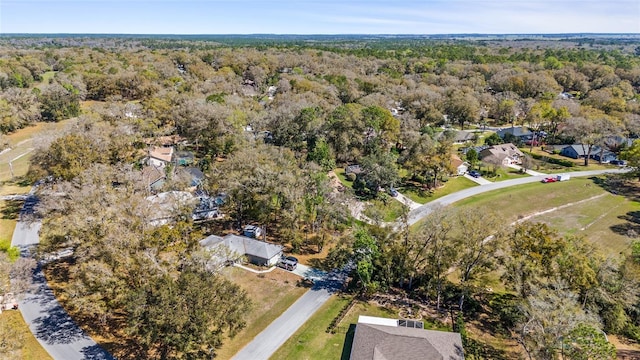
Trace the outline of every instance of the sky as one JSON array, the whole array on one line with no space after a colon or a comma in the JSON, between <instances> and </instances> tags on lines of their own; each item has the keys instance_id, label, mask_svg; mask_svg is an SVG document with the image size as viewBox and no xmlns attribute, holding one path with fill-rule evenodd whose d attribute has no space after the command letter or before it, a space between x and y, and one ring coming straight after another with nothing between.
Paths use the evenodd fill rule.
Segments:
<instances>
[{"instance_id":1,"label":"sky","mask_svg":"<svg viewBox=\"0 0 640 360\"><path fill-rule=\"evenodd\" d=\"M469 33L492 34L570 33L640 33L640 0L339 0L95 0L0 0L0 33L96 33L119 34L458 34Z\"/></svg>"}]
</instances>

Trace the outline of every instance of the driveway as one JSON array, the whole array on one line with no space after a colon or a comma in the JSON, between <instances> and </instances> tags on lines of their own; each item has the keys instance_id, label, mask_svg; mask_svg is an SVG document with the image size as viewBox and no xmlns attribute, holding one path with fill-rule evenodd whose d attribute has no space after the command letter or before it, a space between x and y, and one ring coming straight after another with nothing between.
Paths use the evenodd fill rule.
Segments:
<instances>
[{"instance_id":1,"label":"driveway","mask_svg":"<svg viewBox=\"0 0 640 360\"><path fill-rule=\"evenodd\" d=\"M325 273L325 276L315 281L313 287L302 296L279 317L275 320L232 358L234 360L268 360L278 348L284 344L331 296L334 293L341 289L346 277L347 270L342 270L329 273ZM302 265L298 265L299 270ZM306 273L303 269L301 273ZM308 268L303 265L302 268Z\"/></svg>"},{"instance_id":2,"label":"driveway","mask_svg":"<svg viewBox=\"0 0 640 360\"><path fill-rule=\"evenodd\" d=\"M421 204L414 201L402 194L398 192L398 194L396 197L392 197L396 200L409 207L410 211L416 209L421 206Z\"/></svg>"},{"instance_id":3,"label":"driveway","mask_svg":"<svg viewBox=\"0 0 640 360\"><path fill-rule=\"evenodd\" d=\"M546 176L547 174L539 172L534 171L529 169L528 168L525 172L530 175L533 176ZM513 164L509 164L508 167L519 170L523 169L522 168L521 166Z\"/></svg>"},{"instance_id":4,"label":"driveway","mask_svg":"<svg viewBox=\"0 0 640 360\"><path fill-rule=\"evenodd\" d=\"M303 264L298 263L296 269L291 272L306 279L309 279L315 282L324 279L327 275L326 271L319 270ZM282 271L288 271L283 269Z\"/></svg>"},{"instance_id":5,"label":"driveway","mask_svg":"<svg viewBox=\"0 0 640 360\"><path fill-rule=\"evenodd\" d=\"M492 182L483 178L484 177L477 177L477 178L472 176L467 173L463 176L470 180L480 185L485 185L492 184Z\"/></svg>"},{"instance_id":6,"label":"driveway","mask_svg":"<svg viewBox=\"0 0 640 360\"><path fill-rule=\"evenodd\" d=\"M92 340L70 317L57 301L39 266L34 273L33 280L33 288L19 303L19 308L25 321L36 338L53 359L60 360L110 360L114 358ZM17 246L21 248L23 256L28 254L29 248L39 243L38 232L41 226L40 222L28 223L22 221L17 223L12 240L12 246Z\"/></svg>"}]
</instances>

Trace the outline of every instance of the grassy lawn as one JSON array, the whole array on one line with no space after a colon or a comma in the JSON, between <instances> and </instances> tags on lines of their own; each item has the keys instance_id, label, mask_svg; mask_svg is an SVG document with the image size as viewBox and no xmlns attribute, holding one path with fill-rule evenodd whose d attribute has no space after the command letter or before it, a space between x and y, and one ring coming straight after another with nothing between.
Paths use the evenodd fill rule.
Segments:
<instances>
[{"instance_id":1,"label":"grassy lawn","mask_svg":"<svg viewBox=\"0 0 640 360\"><path fill-rule=\"evenodd\" d=\"M569 181L546 184L534 183L513 187L506 190L498 190L465 199L455 205L462 207L472 207L476 209L491 209L507 222L512 223L520 218L567 204L589 199L585 202L533 217L531 221L547 222L562 235L576 234L584 236L608 253L615 255L628 248L631 238L626 235L630 229L640 233L640 228L635 224L637 215L636 211L640 211L640 203L628 199L622 196L614 196L595 184L592 179L582 178L574 178Z\"/></svg>"},{"instance_id":2,"label":"grassy lawn","mask_svg":"<svg viewBox=\"0 0 640 360\"><path fill-rule=\"evenodd\" d=\"M46 132L60 130L75 120L73 119L69 119L54 123L39 122L34 125L19 130L11 134L7 135L10 144L11 150L0 155L0 181L6 181L11 180L11 173L9 165L9 161L13 160L12 163L14 176L19 177L24 176L28 170L30 156L35 144L33 144L33 138L38 135Z\"/></svg>"},{"instance_id":3,"label":"grassy lawn","mask_svg":"<svg viewBox=\"0 0 640 360\"><path fill-rule=\"evenodd\" d=\"M341 358L344 342L345 334L334 334L326 333L327 328L331 322L347 304L349 300L345 298L334 295L292 336L272 355L270 359L337 359Z\"/></svg>"},{"instance_id":4,"label":"grassy lawn","mask_svg":"<svg viewBox=\"0 0 640 360\"><path fill-rule=\"evenodd\" d=\"M609 253L614 254L626 252L629 248L631 239L627 234L629 221L624 218L626 214L640 211L640 203L629 200L621 196L606 195L582 204L577 204L560 210L535 217L533 221L545 222L562 234L568 234L584 236Z\"/></svg>"},{"instance_id":5,"label":"grassy lawn","mask_svg":"<svg viewBox=\"0 0 640 360\"><path fill-rule=\"evenodd\" d=\"M403 194L415 202L422 204L429 202L452 193L476 186L478 186L477 184L463 176L457 176L459 177L449 178L445 185L437 189L431 194L421 191L413 186L409 186L399 187L398 190Z\"/></svg>"},{"instance_id":6,"label":"grassy lawn","mask_svg":"<svg viewBox=\"0 0 640 360\"><path fill-rule=\"evenodd\" d=\"M519 170L511 168L499 168L496 172L496 177L491 177L485 176L484 178L493 182L513 179L531 176L525 173L521 173Z\"/></svg>"},{"instance_id":7,"label":"grassy lawn","mask_svg":"<svg viewBox=\"0 0 640 360\"><path fill-rule=\"evenodd\" d=\"M56 72L57 71L47 71L41 75L41 84L48 84L50 79L51 79L55 76Z\"/></svg>"},{"instance_id":8,"label":"grassy lawn","mask_svg":"<svg viewBox=\"0 0 640 360\"><path fill-rule=\"evenodd\" d=\"M24 343L21 350L20 359L29 360L43 360L52 359L40 344L30 331L21 314L19 311L7 311L0 314L0 322L7 325L11 332L12 336L21 338Z\"/></svg>"},{"instance_id":9,"label":"grassy lawn","mask_svg":"<svg viewBox=\"0 0 640 360\"><path fill-rule=\"evenodd\" d=\"M393 318L397 318L397 313L387 309L359 302L352 308L339 325L335 334L327 333L326 330L332 321L349 302L349 297L333 296L290 338L272 355L271 359L349 359L351 344L353 337L353 327L357 322L358 315L366 315Z\"/></svg>"},{"instance_id":10,"label":"grassy lawn","mask_svg":"<svg viewBox=\"0 0 640 360\"><path fill-rule=\"evenodd\" d=\"M337 326L334 334L325 332L332 321L349 302L349 297L334 296L325 304L290 338L286 341L270 359L292 359L296 360L319 359L337 359L348 360L349 358L356 324L360 315L364 315L396 319L400 317L397 309L381 307L375 304L359 301L350 310ZM466 327L472 338L491 350L488 354L494 353L496 359L518 358L520 351L518 345L514 342L487 333L487 324L482 320L469 322ZM422 320L426 329L445 331L451 331L450 326L425 315Z\"/></svg>"},{"instance_id":11,"label":"grassy lawn","mask_svg":"<svg viewBox=\"0 0 640 360\"><path fill-rule=\"evenodd\" d=\"M0 240L6 240L11 241L16 223L19 213L20 207L22 204L22 202L14 201L6 201L0 200Z\"/></svg>"},{"instance_id":12,"label":"grassy lawn","mask_svg":"<svg viewBox=\"0 0 640 360\"><path fill-rule=\"evenodd\" d=\"M248 343L274 320L278 317L301 296L309 289L296 286L299 277L279 269L265 274L255 274L236 267L230 267L224 270L225 276L246 290L253 303L253 308L246 318L247 326L232 339L227 339L222 346L216 353L216 358L223 359L229 359Z\"/></svg>"},{"instance_id":13,"label":"grassy lawn","mask_svg":"<svg viewBox=\"0 0 640 360\"><path fill-rule=\"evenodd\" d=\"M353 186L353 182L348 180L346 177L344 168L335 168L334 171L340 181L344 186L348 188L352 188Z\"/></svg>"},{"instance_id":14,"label":"grassy lawn","mask_svg":"<svg viewBox=\"0 0 640 360\"><path fill-rule=\"evenodd\" d=\"M565 167L560 165L548 163L541 162L541 167L539 171L544 172L548 172L544 169L548 168L549 172L561 172L576 171L599 170L610 168L612 166L605 164L600 164L596 161L592 159L589 160L589 165L584 167L584 159L574 159L564 156L557 154L550 154L542 150L538 147L534 147L532 153L544 156L550 158L560 159L573 162L576 165L572 167ZM529 152L529 147L526 148L520 148L524 150L524 151ZM539 170L533 169L537 171Z\"/></svg>"},{"instance_id":15,"label":"grassy lawn","mask_svg":"<svg viewBox=\"0 0 640 360\"><path fill-rule=\"evenodd\" d=\"M366 209L364 210L364 214L368 217L374 220L379 219L385 222L393 221L402 215L404 205L398 201L390 197L386 198L386 203L379 199L376 199L368 201Z\"/></svg>"}]
</instances>

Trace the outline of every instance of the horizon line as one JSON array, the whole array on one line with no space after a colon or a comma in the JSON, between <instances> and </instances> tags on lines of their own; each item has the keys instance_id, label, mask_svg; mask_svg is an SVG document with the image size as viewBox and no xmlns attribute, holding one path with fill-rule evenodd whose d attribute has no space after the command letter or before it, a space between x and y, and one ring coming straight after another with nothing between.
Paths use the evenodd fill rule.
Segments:
<instances>
[{"instance_id":1,"label":"horizon line","mask_svg":"<svg viewBox=\"0 0 640 360\"><path fill-rule=\"evenodd\" d=\"M448 36L471 35L490 35L494 36L535 35L640 35L640 32L540 32L532 33L528 32L524 33L483 33L479 32L441 33L121 33L99 32L49 32L39 33L17 32L0 32L0 36L25 35L129 35L146 36L150 35L157 36L262 36L266 35L271 36Z\"/></svg>"}]
</instances>

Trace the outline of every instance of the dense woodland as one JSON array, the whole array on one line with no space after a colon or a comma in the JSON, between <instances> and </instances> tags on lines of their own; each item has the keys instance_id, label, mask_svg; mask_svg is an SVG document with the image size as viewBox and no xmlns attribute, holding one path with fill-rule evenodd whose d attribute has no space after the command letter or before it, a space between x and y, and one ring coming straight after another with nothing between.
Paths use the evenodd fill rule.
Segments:
<instances>
[{"instance_id":1,"label":"dense woodland","mask_svg":"<svg viewBox=\"0 0 640 360\"><path fill-rule=\"evenodd\" d=\"M0 38L0 131L6 134L40 121L54 122L77 118L68 130L39 139L28 177L32 182L50 176L41 191L42 253L70 247L75 251L68 265L67 304L93 322L137 340L128 350L130 358L190 358L207 356L245 325L242 315L251 305L244 291L207 267L209 255L199 250L198 241L213 230L230 230L251 222L267 227L269 239L289 246L293 251L330 246L329 268L354 263L352 289L367 296L394 288L443 309L454 309L462 319L482 311L483 278L497 270L508 292L493 300L500 302L498 320L504 336L518 340L529 359L556 359L560 340L567 346L563 357L574 359L609 359L616 350L601 338L601 330L640 341L640 244L616 258L601 254L581 237L562 237L543 224L524 223L509 228L489 213L440 209L411 230L401 216L398 229L355 224L344 204L354 194L335 191L326 173L349 164L360 164L364 172L355 178L354 190L361 199L387 196L377 191L409 180L427 190L441 186L450 177L454 146L446 128L468 129L513 124L548 133L548 142L570 142L606 146L609 138L640 136L640 46L631 39L473 41L390 39L377 41L329 39L320 42L255 40L228 44L217 41L172 39L42 38ZM138 175L149 142L169 134L185 138L178 146L195 154L198 166L205 174L204 191L229 194L223 209L229 219L218 225L193 224L188 207L179 209L172 224L150 226L149 191ZM612 151L625 153L631 164L640 163L640 150L612 144ZM184 190L184 179L171 175L165 190ZM469 345L467 358L482 358L480 351ZM2 137L2 148L13 146Z\"/></svg>"}]
</instances>

